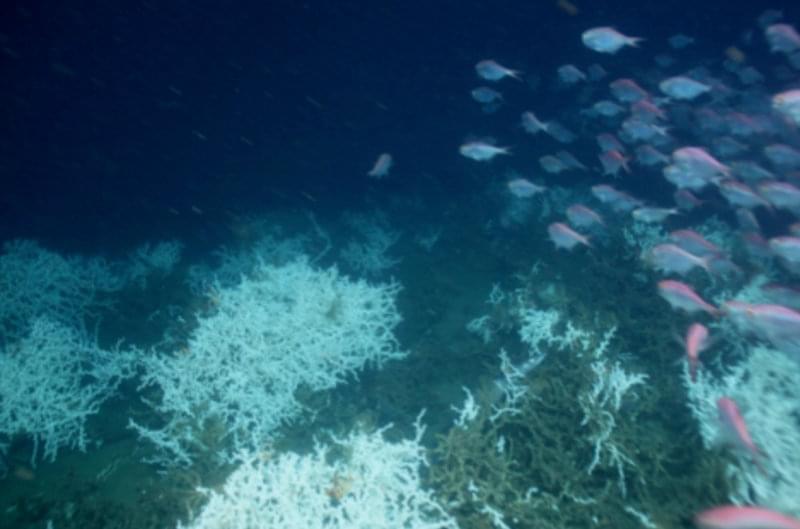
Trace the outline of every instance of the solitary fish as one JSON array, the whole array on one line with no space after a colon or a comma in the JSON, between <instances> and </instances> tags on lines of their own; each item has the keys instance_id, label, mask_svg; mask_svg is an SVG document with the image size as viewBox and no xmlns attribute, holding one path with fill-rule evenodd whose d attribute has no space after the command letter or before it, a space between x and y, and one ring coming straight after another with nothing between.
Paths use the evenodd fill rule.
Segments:
<instances>
[{"instance_id":1,"label":"solitary fish","mask_svg":"<svg viewBox=\"0 0 800 529\"><path fill-rule=\"evenodd\" d=\"M477 141L466 143L460 146L459 151L461 155L476 161L488 161L500 154L507 155L511 153L507 147L498 147L485 142Z\"/></svg>"},{"instance_id":2,"label":"solitary fish","mask_svg":"<svg viewBox=\"0 0 800 529\"><path fill-rule=\"evenodd\" d=\"M706 326L699 323L694 323L688 328L685 339L685 348L689 369L690 378L692 382L696 381L697 368L699 364L699 354L709 346L709 332Z\"/></svg>"},{"instance_id":3,"label":"solitary fish","mask_svg":"<svg viewBox=\"0 0 800 529\"><path fill-rule=\"evenodd\" d=\"M367 174L370 177L378 179L388 176L390 170L393 162L392 156L388 153L382 153L378 158L372 168Z\"/></svg>"},{"instance_id":4,"label":"solitary fish","mask_svg":"<svg viewBox=\"0 0 800 529\"><path fill-rule=\"evenodd\" d=\"M511 77L518 80L521 80L519 76L521 72L504 67L495 61L490 59L479 61L475 66L475 69L478 75L482 78L491 81L498 81L506 77Z\"/></svg>"},{"instance_id":5,"label":"solitary fish","mask_svg":"<svg viewBox=\"0 0 800 529\"><path fill-rule=\"evenodd\" d=\"M582 35L582 41L584 45L593 50L602 53L614 54L625 46L630 46L635 47L644 39L637 37L630 37L625 35L610 27L598 27L585 31Z\"/></svg>"}]
</instances>

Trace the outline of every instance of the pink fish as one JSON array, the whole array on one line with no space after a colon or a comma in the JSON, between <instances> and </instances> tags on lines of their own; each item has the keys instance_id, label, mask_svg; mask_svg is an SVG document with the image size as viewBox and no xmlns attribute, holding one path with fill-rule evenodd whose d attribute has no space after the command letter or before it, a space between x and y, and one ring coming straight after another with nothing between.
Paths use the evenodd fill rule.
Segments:
<instances>
[{"instance_id":1,"label":"pink fish","mask_svg":"<svg viewBox=\"0 0 800 529\"><path fill-rule=\"evenodd\" d=\"M690 287L684 283L672 280L663 280L658 283L659 294L674 308L682 310L688 313L693 313L699 311L704 311L716 317L720 314L719 310L705 301Z\"/></svg>"},{"instance_id":2,"label":"pink fish","mask_svg":"<svg viewBox=\"0 0 800 529\"><path fill-rule=\"evenodd\" d=\"M731 170L708 153L705 149L698 147L683 147L676 150L672 153L673 162L678 166L685 170L696 174L710 177L722 175L729 176Z\"/></svg>"},{"instance_id":3,"label":"pink fish","mask_svg":"<svg viewBox=\"0 0 800 529\"><path fill-rule=\"evenodd\" d=\"M699 361L699 354L709 346L709 332L706 326L699 323L693 323L687 330L685 341L685 350L689 368L690 378L692 382L696 382L696 374Z\"/></svg>"},{"instance_id":4,"label":"pink fish","mask_svg":"<svg viewBox=\"0 0 800 529\"><path fill-rule=\"evenodd\" d=\"M794 355L800 358L800 312L781 305L769 304L752 304L734 300L723 303L723 309L726 314L741 332L750 333L768 342L777 349L786 354Z\"/></svg>"},{"instance_id":5,"label":"pink fish","mask_svg":"<svg viewBox=\"0 0 800 529\"><path fill-rule=\"evenodd\" d=\"M373 178L379 179L384 177L388 175L393 162L392 156L388 153L382 153L378 158L375 163L373 167L367 174L369 176Z\"/></svg>"},{"instance_id":6,"label":"pink fish","mask_svg":"<svg viewBox=\"0 0 800 529\"><path fill-rule=\"evenodd\" d=\"M784 24L775 24L765 28L765 36L770 46L770 52L779 52L787 54L793 53L800 48L800 36L792 25Z\"/></svg>"},{"instance_id":7,"label":"pink fish","mask_svg":"<svg viewBox=\"0 0 800 529\"><path fill-rule=\"evenodd\" d=\"M795 89L777 94L772 98L772 105L775 110L791 120L796 124L800 125L800 89Z\"/></svg>"},{"instance_id":8,"label":"pink fish","mask_svg":"<svg viewBox=\"0 0 800 529\"><path fill-rule=\"evenodd\" d=\"M676 273L680 275L685 275L692 271L695 267L700 267L710 273L709 264L710 257L702 258L694 255L676 245L668 243L664 243L655 246L646 253L645 260L657 270L667 273Z\"/></svg>"},{"instance_id":9,"label":"pink fish","mask_svg":"<svg viewBox=\"0 0 800 529\"><path fill-rule=\"evenodd\" d=\"M761 471L765 473L763 468L760 463L760 459L763 455L752 439L745 422L736 403L730 397L722 397L717 400L718 414L722 429L731 441L738 446L751 454L754 461Z\"/></svg>"},{"instance_id":10,"label":"pink fish","mask_svg":"<svg viewBox=\"0 0 800 529\"><path fill-rule=\"evenodd\" d=\"M693 230L685 229L673 231L669 235L669 239L674 243L690 253L700 256L710 255L719 256L724 252L717 246L707 240L701 235Z\"/></svg>"},{"instance_id":11,"label":"pink fish","mask_svg":"<svg viewBox=\"0 0 800 529\"><path fill-rule=\"evenodd\" d=\"M620 169L624 169L625 172L630 173L630 169L627 163L629 159L620 152L616 150L611 150L602 153L599 157L599 159L603 167L603 175L612 175L617 177Z\"/></svg>"},{"instance_id":12,"label":"pink fish","mask_svg":"<svg viewBox=\"0 0 800 529\"><path fill-rule=\"evenodd\" d=\"M621 103L633 103L645 99L650 96L646 91L633 80L628 78L624 78L622 79L618 79L610 83L609 86L613 96Z\"/></svg>"},{"instance_id":13,"label":"pink fish","mask_svg":"<svg viewBox=\"0 0 800 529\"><path fill-rule=\"evenodd\" d=\"M701 529L800 529L800 520L765 508L744 506L726 505L712 508L697 514L694 519L695 524Z\"/></svg>"},{"instance_id":14,"label":"pink fish","mask_svg":"<svg viewBox=\"0 0 800 529\"><path fill-rule=\"evenodd\" d=\"M548 226L548 233L552 242L554 243L557 248L563 248L570 250L579 244L583 244L587 246L591 246L587 237L578 233L564 223L556 222L558 223L553 223Z\"/></svg>"}]
</instances>

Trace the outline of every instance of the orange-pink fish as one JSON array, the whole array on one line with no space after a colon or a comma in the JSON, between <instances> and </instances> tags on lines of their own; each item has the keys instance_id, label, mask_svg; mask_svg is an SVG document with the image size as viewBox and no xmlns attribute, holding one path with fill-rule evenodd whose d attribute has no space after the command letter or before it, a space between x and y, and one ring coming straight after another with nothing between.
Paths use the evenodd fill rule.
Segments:
<instances>
[{"instance_id":1,"label":"orange-pink fish","mask_svg":"<svg viewBox=\"0 0 800 529\"><path fill-rule=\"evenodd\" d=\"M712 508L699 513L694 518L695 524L701 529L800 529L800 520L766 508L751 506L724 505Z\"/></svg>"},{"instance_id":2,"label":"orange-pink fish","mask_svg":"<svg viewBox=\"0 0 800 529\"><path fill-rule=\"evenodd\" d=\"M658 283L659 294L673 307L684 311L688 313L692 313L700 311L705 311L715 317L719 315L719 310L705 301L690 287L684 283L672 280L663 280Z\"/></svg>"},{"instance_id":3,"label":"orange-pink fish","mask_svg":"<svg viewBox=\"0 0 800 529\"><path fill-rule=\"evenodd\" d=\"M709 346L709 332L706 326L700 323L693 323L687 330L685 341L685 350L689 368L690 378L692 382L696 382L696 375L699 362L699 354Z\"/></svg>"},{"instance_id":4,"label":"orange-pink fish","mask_svg":"<svg viewBox=\"0 0 800 529\"><path fill-rule=\"evenodd\" d=\"M759 461L763 455L752 439L746 424L736 403L730 397L722 397L717 400L718 415L722 427L727 436L734 444L743 449L750 454L758 467L764 472L764 470Z\"/></svg>"}]
</instances>

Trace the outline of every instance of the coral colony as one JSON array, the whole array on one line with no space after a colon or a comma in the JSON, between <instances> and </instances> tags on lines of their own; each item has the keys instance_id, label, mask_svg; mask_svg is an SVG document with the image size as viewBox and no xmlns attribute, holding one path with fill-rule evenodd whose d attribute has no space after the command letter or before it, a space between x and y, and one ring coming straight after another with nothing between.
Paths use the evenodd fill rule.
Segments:
<instances>
[{"instance_id":1,"label":"coral colony","mask_svg":"<svg viewBox=\"0 0 800 529\"><path fill-rule=\"evenodd\" d=\"M477 59L475 102L522 109L522 134L557 152L543 155L533 183L519 167L487 185L506 207L467 227L448 213L437 223L403 224L400 207L345 213L329 225L303 213L282 225L267 218L239 220L237 244L219 249L210 260L186 258L180 241L146 243L118 260L57 253L32 240L7 241L0 256L0 467L9 480L79 453L98 454L109 433L92 422L100 417L125 415L119 434L137 447L126 461L163 477L199 476L169 498L174 510L152 525L188 529L386 529L678 527L691 519L702 528L800 529L800 188L800 35L773 11L762 16L762 51L780 62L776 79L746 62L740 49L698 66L679 54L698 45L684 34L660 44L606 25L564 37L584 44L596 64L566 63L557 72L558 90L582 90L581 107L549 121L499 89L526 80L525 66ZM518 153L503 142L471 137L450 154L473 169L513 163ZM603 63L616 54L651 54L657 66L613 80ZM29 527L82 527L77 507L54 504ZM674 189L655 202L626 189L634 173ZM392 181L403 168L384 152L367 174L376 187ZM498 257L480 279L463 279L450 270ZM125 325L138 317L156 337L127 335ZM557 173L591 174L591 183L568 187ZM129 304L168 291L182 292L165 304ZM567 152L584 141L596 151ZM98 481L114 473L116 462L98 474Z\"/></svg>"}]
</instances>

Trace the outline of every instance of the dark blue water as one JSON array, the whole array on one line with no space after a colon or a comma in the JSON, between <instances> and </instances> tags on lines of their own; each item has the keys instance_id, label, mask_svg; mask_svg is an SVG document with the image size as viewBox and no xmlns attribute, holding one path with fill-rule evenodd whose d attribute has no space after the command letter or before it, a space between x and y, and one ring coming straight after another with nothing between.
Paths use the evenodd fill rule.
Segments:
<instances>
[{"instance_id":1,"label":"dark blue water","mask_svg":"<svg viewBox=\"0 0 800 529\"><path fill-rule=\"evenodd\" d=\"M115 310L90 319L105 346L121 339L148 348L177 327L170 315L147 319L162 306L181 307L190 316L199 297L184 282L189 264L214 263L211 253L222 245L246 247L250 220L265 215L289 236L310 232L307 212L342 246L350 233L340 215L350 211L388 210L392 227L412 235L443 225L447 235L434 253L423 251L409 234L395 248L400 266L372 279L398 278L405 287L398 303L405 320L396 333L404 349L413 351L408 364L386 374L369 369L359 391L337 390L336 402L352 400L372 409L376 422L412 422L419 408L432 402L444 411L461 398L460 385L477 385L497 356L463 334L465 323L487 310L484 301L493 282L513 289L512 280L540 260L549 268L546 279L585 296L586 306L566 307L590 321L587 306L621 313L619 335L630 352L657 350L652 341L667 340L686 320L659 319L668 309L654 306L655 292L627 282L631 260L600 244L581 262L553 252L540 222L503 223L509 207L503 184L515 170L548 187L586 188L599 180L596 172L548 175L538 170L537 159L561 146L529 137L518 125L520 112L531 109L549 119L559 119L579 136L567 149L595 169L597 128L581 113L598 95L557 86L554 71L563 64L603 64L609 78L661 75L652 56L669 50L665 39L679 32L697 38L696 44L680 52L681 64L719 69L727 48L735 46L746 54L747 62L769 73L782 62L768 51L756 19L767 7L782 10L786 23L800 24L800 7L793 2L697 1L580 2L576 14L552 1L324 2L320 0L222 3L209 0L123 3L82 1L3 2L0 11L0 242L32 238L54 252L121 258L146 241L179 240L186 246L182 268L138 297L129 291ZM198 483L220 484L225 473L217 467L192 469L164 484L154 468L124 457L141 450L122 415L149 413L134 382L128 382L91 430L111 448L99 458L67 451L55 463L29 469L30 443L24 437L13 441L1 486L0 528L45 527L47 520L58 520L56 527L174 527ZM488 114L470 99L469 91L480 84L473 65L488 57L522 72L522 82L503 82L504 106ZM646 39L640 49L601 57L581 44L582 31L604 24ZM673 187L659 178L625 175L612 183L653 204L670 205ZM458 146L473 137L491 137L514 154L480 165L459 155ZM382 152L390 152L395 162L389 178L375 181L365 175ZM777 233L793 220L787 215L758 212L766 232ZM768 74L762 91L773 94L792 83ZM432 430L445 433L451 416L432 413ZM107 481L96 476L115 460L126 460ZM670 426L672 434L690 426L685 410ZM658 369L676 369L674 357L650 359ZM346 268L335 249L320 263ZM732 225L733 213L712 203L713 212ZM712 463L707 464L709 489L720 485ZM690 514L676 514L668 521L689 526ZM287 445L310 434L299 425ZM708 218L702 213L683 218L685 225ZM150 517L130 514L144 509L159 510ZM515 333L505 328L501 339L511 343Z\"/></svg>"}]
</instances>

